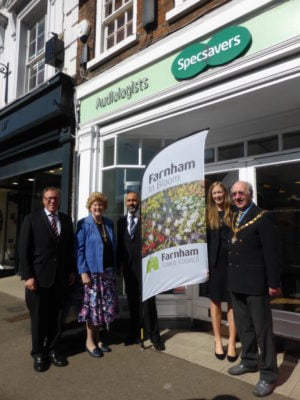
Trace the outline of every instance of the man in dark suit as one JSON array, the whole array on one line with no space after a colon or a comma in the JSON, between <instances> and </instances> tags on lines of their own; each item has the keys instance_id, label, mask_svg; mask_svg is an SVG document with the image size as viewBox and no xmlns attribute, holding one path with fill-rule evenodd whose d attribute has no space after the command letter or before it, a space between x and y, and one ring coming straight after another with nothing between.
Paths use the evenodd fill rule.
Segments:
<instances>
[{"instance_id":1,"label":"man in dark suit","mask_svg":"<svg viewBox=\"0 0 300 400\"><path fill-rule=\"evenodd\" d=\"M152 342L155 349L161 351L165 349L160 337L155 297L153 297L141 303L141 271L142 267L141 254L141 222L138 214L140 201L137 193L131 192L126 195L126 204L128 212L125 216L121 217L118 222L118 239L117 254L118 262L122 269L124 278L130 316L130 328L128 336L125 341L125 345L135 344L139 341L141 322L141 304L142 304L143 317L145 332Z\"/></svg>"},{"instance_id":2,"label":"man in dark suit","mask_svg":"<svg viewBox=\"0 0 300 400\"><path fill-rule=\"evenodd\" d=\"M31 354L34 359L34 369L39 372L47 370L51 363L59 367L67 365L67 360L59 347L59 342L61 330L61 319L64 300L68 291L68 286L74 283L75 276L74 237L72 221L68 216L58 211L60 204L60 189L52 187L48 187L43 190L43 201L44 209L31 213L25 217L22 225L19 240L19 256L21 279L25 280L25 300L30 313L32 337L32 349Z\"/></svg>"},{"instance_id":3,"label":"man in dark suit","mask_svg":"<svg viewBox=\"0 0 300 400\"><path fill-rule=\"evenodd\" d=\"M238 210L234 215L232 225L232 230L229 242L228 284L231 295L235 322L242 347L241 362L227 371L232 375L239 375L249 372L255 372L259 369L260 378L254 389L253 394L259 397L268 396L274 389L278 374L276 354L273 341L272 316L269 301L269 297L280 294L280 259L278 237L276 227L270 212L264 211L255 205L252 200L253 190L250 184L239 180L232 186L231 195L234 203Z\"/></svg>"}]
</instances>

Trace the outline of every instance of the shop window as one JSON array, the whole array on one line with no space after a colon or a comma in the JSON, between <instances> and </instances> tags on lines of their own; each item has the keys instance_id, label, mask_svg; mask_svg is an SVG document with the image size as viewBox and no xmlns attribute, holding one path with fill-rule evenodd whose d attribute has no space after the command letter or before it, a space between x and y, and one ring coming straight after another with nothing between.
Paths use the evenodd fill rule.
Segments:
<instances>
[{"instance_id":1,"label":"shop window","mask_svg":"<svg viewBox=\"0 0 300 400\"><path fill-rule=\"evenodd\" d=\"M249 141L248 144L248 154L249 156L256 155L278 151L278 136L271 136L273 137L269 137L257 140Z\"/></svg>"},{"instance_id":2,"label":"shop window","mask_svg":"<svg viewBox=\"0 0 300 400\"><path fill-rule=\"evenodd\" d=\"M131 43L136 39L136 0L106 0L97 2L97 12L96 35L96 48L95 55L96 59L100 58L104 58L122 49Z\"/></svg>"},{"instance_id":3,"label":"shop window","mask_svg":"<svg viewBox=\"0 0 300 400\"><path fill-rule=\"evenodd\" d=\"M110 139L103 142L104 149L103 152L103 166L106 167L114 165L114 152L115 144L114 146L115 139Z\"/></svg>"},{"instance_id":4,"label":"shop window","mask_svg":"<svg viewBox=\"0 0 300 400\"><path fill-rule=\"evenodd\" d=\"M283 135L283 140L282 138L283 146L283 150L286 150L295 148L300 147L300 134L299 132L296 132L292 133L288 133Z\"/></svg>"},{"instance_id":5,"label":"shop window","mask_svg":"<svg viewBox=\"0 0 300 400\"><path fill-rule=\"evenodd\" d=\"M300 162L293 162L291 163L274 165L256 168L257 196L257 205L271 211L277 224L278 232L280 240L282 268L281 278L282 296L271 301L272 308L288 311L299 312L300 284L300 186L299 182L300 170Z\"/></svg>"},{"instance_id":6,"label":"shop window","mask_svg":"<svg viewBox=\"0 0 300 400\"><path fill-rule=\"evenodd\" d=\"M215 150L212 148L208 148L210 149L205 149L205 163L213 163L215 160Z\"/></svg>"},{"instance_id":7,"label":"shop window","mask_svg":"<svg viewBox=\"0 0 300 400\"><path fill-rule=\"evenodd\" d=\"M125 210L124 197L126 192L129 190L135 190L139 191L140 187L140 183L142 178L143 172L143 168L113 168L115 169L104 170L102 174L102 183L103 191L108 199L108 207L106 211L106 215L110 217L115 223L120 216L124 214ZM134 189L133 187L134 182L135 184Z\"/></svg>"},{"instance_id":8,"label":"shop window","mask_svg":"<svg viewBox=\"0 0 300 400\"><path fill-rule=\"evenodd\" d=\"M239 143L237 144L220 147L218 149L218 161L222 161L244 157L244 145L243 143Z\"/></svg>"},{"instance_id":9,"label":"shop window","mask_svg":"<svg viewBox=\"0 0 300 400\"><path fill-rule=\"evenodd\" d=\"M143 141L142 154L142 163L143 165L147 165L151 160L162 148L163 147L161 139L144 139Z\"/></svg>"},{"instance_id":10,"label":"shop window","mask_svg":"<svg viewBox=\"0 0 300 400\"><path fill-rule=\"evenodd\" d=\"M117 141L117 164L134 165L138 165L139 163L139 140L137 139L118 138Z\"/></svg>"},{"instance_id":11,"label":"shop window","mask_svg":"<svg viewBox=\"0 0 300 400\"><path fill-rule=\"evenodd\" d=\"M2 225L0 220L0 267L0 276L6 276L18 271L17 241L21 224L26 214L41 209L41 194L43 189L48 186L61 187L61 183L62 169L61 165L57 165L41 170L36 170L23 174L1 179L0 182L0 216L2 213Z\"/></svg>"}]
</instances>

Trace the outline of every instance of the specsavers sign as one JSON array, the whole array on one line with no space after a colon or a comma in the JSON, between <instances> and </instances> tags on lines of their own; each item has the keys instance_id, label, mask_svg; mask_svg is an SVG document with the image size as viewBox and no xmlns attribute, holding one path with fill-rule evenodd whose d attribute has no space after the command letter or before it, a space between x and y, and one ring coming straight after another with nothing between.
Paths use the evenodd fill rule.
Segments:
<instances>
[{"instance_id":1,"label":"specsavers sign","mask_svg":"<svg viewBox=\"0 0 300 400\"><path fill-rule=\"evenodd\" d=\"M182 51L173 62L171 67L172 73L176 79L181 80L190 78L198 74L208 67L222 65L231 61L243 54L249 47L252 39L250 33L247 28L240 26L230 26L219 32L215 35L212 38L207 44L201 43L191 45Z\"/></svg>"}]
</instances>

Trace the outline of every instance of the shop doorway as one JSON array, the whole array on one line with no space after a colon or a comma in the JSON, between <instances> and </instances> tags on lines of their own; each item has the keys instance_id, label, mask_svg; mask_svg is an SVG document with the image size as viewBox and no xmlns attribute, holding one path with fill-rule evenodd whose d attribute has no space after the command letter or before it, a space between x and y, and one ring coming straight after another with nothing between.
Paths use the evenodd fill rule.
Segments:
<instances>
[{"instance_id":1,"label":"shop doorway","mask_svg":"<svg viewBox=\"0 0 300 400\"><path fill-rule=\"evenodd\" d=\"M280 237L282 260L282 296L273 300L271 304L273 309L300 313L300 162L294 162L292 163L282 164L260 167L256 167L257 195L257 203L261 207L272 211L276 220Z\"/></svg>"},{"instance_id":2,"label":"shop doorway","mask_svg":"<svg viewBox=\"0 0 300 400\"><path fill-rule=\"evenodd\" d=\"M45 170L41 170L0 180L0 277L11 275L18 273L18 259L17 255L18 239L21 224L26 214L38 209L41 207L41 199L40 195L43 189L48 186L61 187L61 181L62 167L58 165Z\"/></svg>"}]
</instances>

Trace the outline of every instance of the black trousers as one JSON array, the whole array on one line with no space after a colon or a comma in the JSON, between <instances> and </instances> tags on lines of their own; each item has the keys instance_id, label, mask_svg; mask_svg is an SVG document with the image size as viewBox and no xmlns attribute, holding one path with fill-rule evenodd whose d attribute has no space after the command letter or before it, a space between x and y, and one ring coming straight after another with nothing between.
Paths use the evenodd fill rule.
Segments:
<instances>
[{"instance_id":1,"label":"black trousers","mask_svg":"<svg viewBox=\"0 0 300 400\"><path fill-rule=\"evenodd\" d=\"M247 295L233 292L231 294L234 317L237 330L242 346L241 363L248 367L259 367L260 379L264 380L269 383L275 382L278 377L277 359L274 345L272 316L268 296L259 296Z\"/></svg>"},{"instance_id":2,"label":"black trousers","mask_svg":"<svg viewBox=\"0 0 300 400\"><path fill-rule=\"evenodd\" d=\"M130 327L129 336L134 337L132 338L140 337L140 330L142 323L145 331L145 337L149 337L152 342L158 342L160 339L159 327L156 303L155 297L152 297L141 304L140 291L139 284L137 279L133 273L124 276L127 298L130 316Z\"/></svg>"},{"instance_id":3,"label":"black trousers","mask_svg":"<svg viewBox=\"0 0 300 400\"><path fill-rule=\"evenodd\" d=\"M55 285L49 288L40 288L36 291L25 290L25 298L26 304L30 313L31 321L32 347L31 354L33 357L37 355L45 354L54 349L58 350L59 341L61 333L62 323L61 319L63 306L63 289L56 283Z\"/></svg>"}]
</instances>

